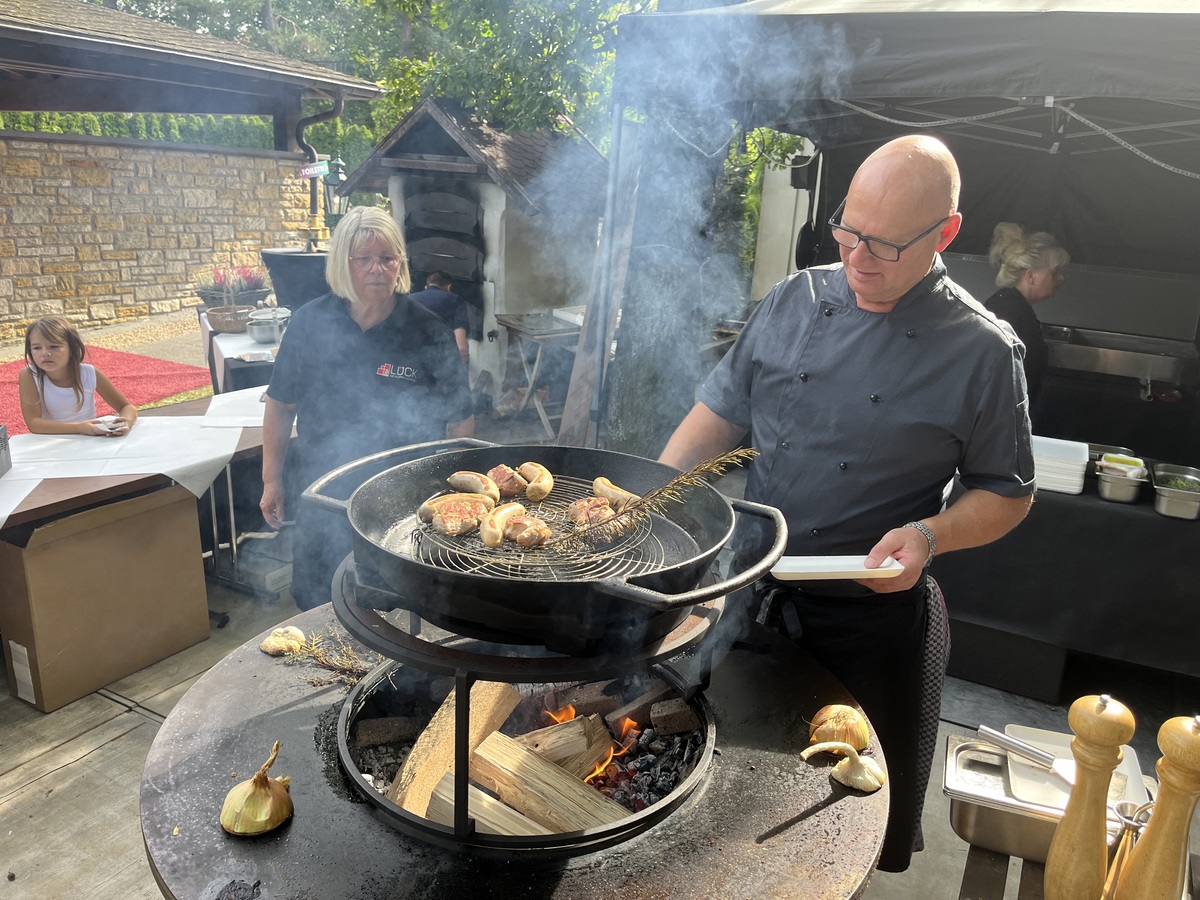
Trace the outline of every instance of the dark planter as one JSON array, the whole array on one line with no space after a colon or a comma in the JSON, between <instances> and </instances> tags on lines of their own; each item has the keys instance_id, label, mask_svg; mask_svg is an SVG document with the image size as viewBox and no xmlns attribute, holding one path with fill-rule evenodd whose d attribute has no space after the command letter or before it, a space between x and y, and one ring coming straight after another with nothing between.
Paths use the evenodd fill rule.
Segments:
<instances>
[{"instance_id":1,"label":"dark planter","mask_svg":"<svg viewBox=\"0 0 1200 900\"><path fill-rule=\"evenodd\" d=\"M263 261L269 272L276 297L277 305L294 309L331 291L325 279L326 251L311 251L295 248L275 248L260 250Z\"/></svg>"}]
</instances>

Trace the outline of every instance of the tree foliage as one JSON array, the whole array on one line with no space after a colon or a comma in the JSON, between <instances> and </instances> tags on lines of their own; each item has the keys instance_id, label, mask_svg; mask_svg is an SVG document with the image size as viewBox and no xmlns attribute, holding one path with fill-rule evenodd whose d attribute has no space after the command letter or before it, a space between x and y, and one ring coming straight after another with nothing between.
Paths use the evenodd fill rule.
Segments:
<instances>
[{"instance_id":1,"label":"tree foliage","mask_svg":"<svg viewBox=\"0 0 1200 900\"><path fill-rule=\"evenodd\" d=\"M107 0L119 10L314 63L383 84L387 94L375 104L347 104L346 125L366 125L378 139L424 97L439 96L455 99L484 119L518 130L560 127L566 117L593 134L606 129L616 20L620 15L653 7L655 0L321 0Z\"/></svg>"}]
</instances>

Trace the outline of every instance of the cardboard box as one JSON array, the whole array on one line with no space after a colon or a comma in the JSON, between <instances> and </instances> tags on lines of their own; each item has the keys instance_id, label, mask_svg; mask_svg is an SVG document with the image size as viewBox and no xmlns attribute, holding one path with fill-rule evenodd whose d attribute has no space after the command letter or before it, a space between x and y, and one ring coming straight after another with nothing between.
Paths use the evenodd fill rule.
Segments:
<instances>
[{"instance_id":1,"label":"cardboard box","mask_svg":"<svg viewBox=\"0 0 1200 900\"><path fill-rule=\"evenodd\" d=\"M0 627L11 693L47 713L208 638L209 621L195 497L183 487L175 486L70 515L27 530L10 529L0 541Z\"/></svg>"}]
</instances>

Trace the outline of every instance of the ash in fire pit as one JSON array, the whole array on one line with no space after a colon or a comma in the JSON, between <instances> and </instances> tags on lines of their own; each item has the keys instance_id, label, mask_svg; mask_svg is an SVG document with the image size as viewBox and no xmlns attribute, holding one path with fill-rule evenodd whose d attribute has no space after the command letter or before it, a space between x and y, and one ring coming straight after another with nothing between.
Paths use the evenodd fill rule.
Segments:
<instances>
[{"instance_id":1,"label":"ash in fire pit","mask_svg":"<svg viewBox=\"0 0 1200 900\"><path fill-rule=\"evenodd\" d=\"M686 796L711 756L713 733L701 700L684 700L675 687L656 675L644 674L603 681L561 685L476 682L470 694L470 746L469 813L475 826L464 847L526 839L543 848L548 840L558 853L595 850L596 833L628 836L660 820ZM347 700L344 765L351 781L405 832L418 822L425 838L455 828L455 777L449 770L454 742L456 695L447 691L447 681L411 667L384 666L369 678L362 691Z\"/></svg>"}]
</instances>

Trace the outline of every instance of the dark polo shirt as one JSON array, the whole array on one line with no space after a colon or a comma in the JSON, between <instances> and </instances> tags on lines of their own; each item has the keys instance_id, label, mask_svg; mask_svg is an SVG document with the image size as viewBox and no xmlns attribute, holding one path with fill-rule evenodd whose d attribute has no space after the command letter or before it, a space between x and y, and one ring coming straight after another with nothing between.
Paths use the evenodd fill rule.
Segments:
<instances>
[{"instance_id":1,"label":"dark polo shirt","mask_svg":"<svg viewBox=\"0 0 1200 900\"><path fill-rule=\"evenodd\" d=\"M341 464L381 450L445 438L446 424L468 418L473 412L467 376L452 334L437 317L401 294L390 317L365 332L350 318L346 301L331 293L296 309L282 341L267 393L274 399L297 407L297 437L289 456L289 465L297 464L307 482Z\"/></svg>"},{"instance_id":2,"label":"dark polo shirt","mask_svg":"<svg viewBox=\"0 0 1200 900\"><path fill-rule=\"evenodd\" d=\"M429 287L424 290L409 294L410 300L420 304L443 320L452 330L459 329L469 330L469 326L467 310L464 302L458 294L435 287Z\"/></svg>"}]
</instances>

